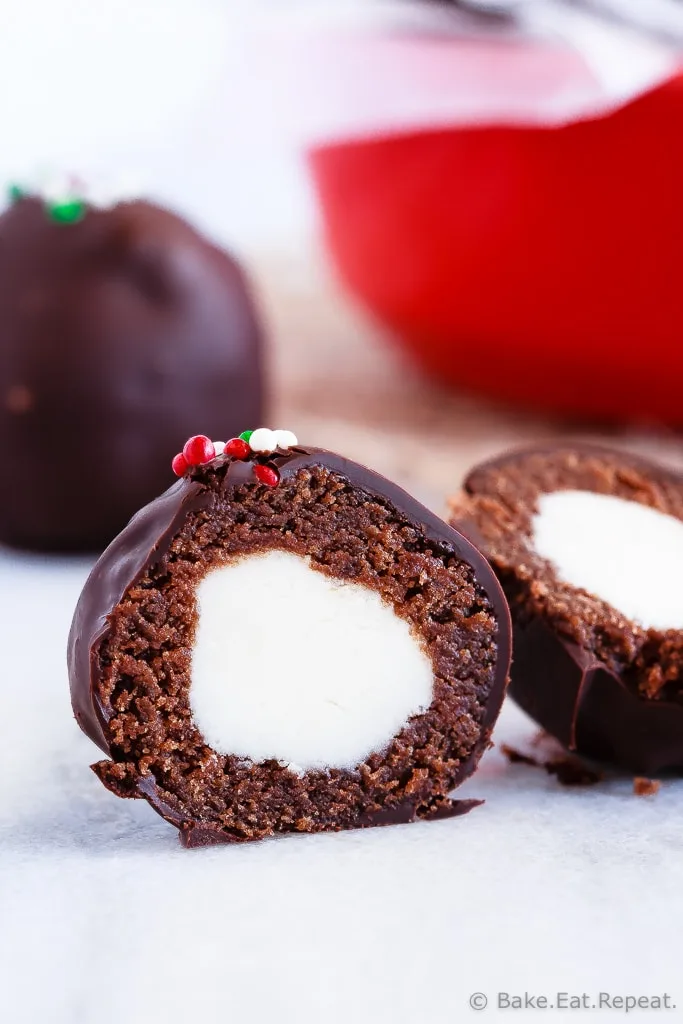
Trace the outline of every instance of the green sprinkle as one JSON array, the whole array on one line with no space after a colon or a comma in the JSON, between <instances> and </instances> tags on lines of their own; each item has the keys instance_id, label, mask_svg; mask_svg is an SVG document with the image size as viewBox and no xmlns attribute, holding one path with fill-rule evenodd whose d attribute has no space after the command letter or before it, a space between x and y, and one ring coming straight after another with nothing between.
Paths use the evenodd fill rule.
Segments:
<instances>
[{"instance_id":1,"label":"green sprinkle","mask_svg":"<svg viewBox=\"0 0 683 1024\"><path fill-rule=\"evenodd\" d=\"M67 199L49 204L47 208L49 216L54 220L60 223L74 223L82 219L85 213L86 205L81 199Z\"/></svg>"},{"instance_id":2,"label":"green sprinkle","mask_svg":"<svg viewBox=\"0 0 683 1024\"><path fill-rule=\"evenodd\" d=\"M27 193L25 191L21 186L15 183L9 185L7 192L7 197L9 202L13 204L25 197Z\"/></svg>"},{"instance_id":3,"label":"green sprinkle","mask_svg":"<svg viewBox=\"0 0 683 1024\"><path fill-rule=\"evenodd\" d=\"M251 437L254 432L253 430L247 430L239 434L239 438L248 443L249 443Z\"/></svg>"}]
</instances>

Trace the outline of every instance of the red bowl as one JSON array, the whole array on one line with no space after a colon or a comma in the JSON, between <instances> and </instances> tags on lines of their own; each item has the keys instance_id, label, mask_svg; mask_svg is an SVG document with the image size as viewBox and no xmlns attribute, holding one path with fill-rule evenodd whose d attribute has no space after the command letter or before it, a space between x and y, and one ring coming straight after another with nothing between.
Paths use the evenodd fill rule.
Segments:
<instances>
[{"instance_id":1,"label":"red bowl","mask_svg":"<svg viewBox=\"0 0 683 1024\"><path fill-rule=\"evenodd\" d=\"M608 116L557 128L531 127L452 128L323 146L310 153L310 164L322 207L327 242L344 281L428 371L447 381L530 406L608 419L655 420L683 426L683 76L676 78Z\"/></svg>"}]
</instances>

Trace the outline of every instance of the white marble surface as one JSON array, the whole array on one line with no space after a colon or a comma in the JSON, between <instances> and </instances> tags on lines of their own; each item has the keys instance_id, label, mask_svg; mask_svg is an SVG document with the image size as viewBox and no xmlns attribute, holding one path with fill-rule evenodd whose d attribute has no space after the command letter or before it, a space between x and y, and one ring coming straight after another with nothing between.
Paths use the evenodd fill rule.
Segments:
<instances>
[{"instance_id":1,"label":"white marble surface","mask_svg":"<svg viewBox=\"0 0 683 1024\"><path fill-rule=\"evenodd\" d=\"M495 1007L495 992L647 994L668 991L681 1009L660 1019L679 1019L683 1011L683 982L680 970L683 782L667 782L653 798L635 798L630 780L615 780L587 790L566 790L540 770L511 764L494 748L460 794L486 798L486 804L463 819L326 836L288 838L239 847L183 851L173 830L143 802L118 800L106 791L87 767L99 755L71 718L65 664L66 637L73 606L88 569L86 560L47 559L1 551L0 556L0 967L1 1019L12 1024L165 1024L169 1021L229 1022L444 1024L506 1015ZM496 742L522 743L534 732L531 724L509 704L495 732ZM484 992L493 1004L477 1014L467 1006L473 992ZM581 1021L622 1019L618 1011L576 1013ZM536 1020L529 1010L509 1013L513 1020ZM656 1011L641 1011L633 1020L659 1020Z\"/></svg>"}]
</instances>

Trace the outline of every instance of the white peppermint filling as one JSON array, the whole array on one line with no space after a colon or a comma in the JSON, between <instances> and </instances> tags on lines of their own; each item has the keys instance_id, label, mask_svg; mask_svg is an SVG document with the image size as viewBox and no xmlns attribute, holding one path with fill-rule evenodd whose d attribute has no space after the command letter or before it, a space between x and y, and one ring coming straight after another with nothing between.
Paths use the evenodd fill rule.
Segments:
<instances>
[{"instance_id":1,"label":"white peppermint filling","mask_svg":"<svg viewBox=\"0 0 683 1024\"><path fill-rule=\"evenodd\" d=\"M642 627L662 630L683 628L683 521L639 503L608 495L576 490L568 490L543 494L538 501L538 512L533 518L533 544L536 552L552 564L560 579L601 599Z\"/></svg>"},{"instance_id":2,"label":"white peppermint filling","mask_svg":"<svg viewBox=\"0 0 683 1024\"><path fill-rule=\"evenodd\" d=\"M432 701L433 673L432 662L408 624L374 591L361 585L330 578L310 566L309 560L280 550L244 557L210 572L197 587L198 624L192 656L190 702L195 724L213 750L261 762L271 758L291 765L294 772L333 767L354 768L372 752L384 750L410 717L425 711Z\"/></svg>"}]
</instances>

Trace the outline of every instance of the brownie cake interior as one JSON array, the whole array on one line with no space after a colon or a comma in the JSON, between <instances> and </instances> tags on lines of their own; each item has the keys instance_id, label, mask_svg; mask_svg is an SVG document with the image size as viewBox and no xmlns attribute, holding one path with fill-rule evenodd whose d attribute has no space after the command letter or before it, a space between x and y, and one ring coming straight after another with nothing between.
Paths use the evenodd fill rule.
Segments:
<instances>
[{"instance_id":1,"label":"brownie cake interior","mask_svg":"<svg viewBox=\"0 0 683 1024\"><path fill-rule=\"evenodd\" d=\"M387 497L352 484L344 474L312 460L282 477L277 488L225 483L230 464L194 470L192 486L201 485L202 500L185 515L162 553L150 560L110 612L100 639L92 647L93 695L105 742L90 732L112 757L93 766L104 784L120 796L145 796L165 817L184 830L188 845L202 843L202 829L237 842L288 831L318 831L378 823L408 803L417 817L438 816L452 787L469 773L486 745L502 699L508 652L508 628L502 595L498 607L470 564L447 540L436 541Z\"/></svg>"},{"instance_id":2,"label":"brownie cake interior","mask_svg":"<svg viewBox=\"0 0 683 1024\"><path fill-rule=\"evenodd\" d=\"M495 568L512 609L513 619L519 627L539 617L560 635L592 654L620 677L631 691L646 699L683 702L683 603L680 599L680 579L683 572L683 479L677 474L625 453L580 446L514 453L478 467L468 476L464 493L453 501L454 523L478 543Z\"/></svg>"}]
</instances>

